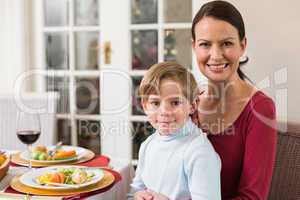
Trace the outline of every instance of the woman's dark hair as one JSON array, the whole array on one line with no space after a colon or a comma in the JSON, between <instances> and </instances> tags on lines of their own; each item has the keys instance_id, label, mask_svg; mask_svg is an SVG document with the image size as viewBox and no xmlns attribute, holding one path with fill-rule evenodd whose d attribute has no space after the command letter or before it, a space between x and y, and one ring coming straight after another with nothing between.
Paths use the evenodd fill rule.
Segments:
<instances>
[{"instance_id":1,"label":"woman's dark hair","mask_svg":"<svg viewBox=\"0 0 300 200\"><path fill-rule=\"evenodd\" d=\"M202 6L195 16L192 23L191 33L192 35L192 39L195 40L195 27L196 25L202 18L207 17L212 17L216 19L225 21L229 23L237 29L240 41L242 41L245 37L245 29L243 19L239 11L230 3L225 1L217 0L216 1L212 1L207 3ZM237 71L239 76L242 80L248 79L250 82L250 80L241 70L239 66ZM240 62L239 64L240 66L247 63L249 59L247 56L245 60Z\"/></svg>"}]
</instances>

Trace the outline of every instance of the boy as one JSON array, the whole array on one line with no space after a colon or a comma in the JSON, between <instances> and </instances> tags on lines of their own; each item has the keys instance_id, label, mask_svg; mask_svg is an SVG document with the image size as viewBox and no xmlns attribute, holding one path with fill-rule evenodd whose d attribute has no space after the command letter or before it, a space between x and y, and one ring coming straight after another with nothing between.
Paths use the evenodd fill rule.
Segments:
<instances>
[{"instance_id":1,"label":"boy","mask_svg":"<svg viewBox=\"0 0 300 200\"><path fill-rule=\"evenodd\" d=\"M127 199L156 199L158 194L161 199L182 200L217 200L221 199L220 190L220 175L221 163L219 158L206 136L191 120L189 116L194 110L192 105L196 98L197 92L197 84L192 74L185 68L176 63L166 62L153 65L146 73L140 85L139 90L142 100L142 105L151 125L157 130L142 143L139 153L139 160L135 177L131 185L131 191Z\"/></svg>"}]
</instances>

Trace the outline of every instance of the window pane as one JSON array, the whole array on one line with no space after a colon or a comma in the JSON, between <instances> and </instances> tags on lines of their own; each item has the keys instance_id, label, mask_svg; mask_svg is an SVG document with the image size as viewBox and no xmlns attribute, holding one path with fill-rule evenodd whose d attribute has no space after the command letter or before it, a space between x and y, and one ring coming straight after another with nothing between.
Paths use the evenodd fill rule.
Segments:
<instances>
[{"instance_id":1,"label":"window pane","mask_svg":"<svg viewBox=\"0 0 300 200\"><path fill-rule=\"evenodd\" d=\"M132 24L147 23L157 23L157 15L158 11L157 6L157 0L131 0L131 20Z\"/></svg>"},{"instance_id":2,"label":"window pane","mask_svg":"<svg viewBox=\"0 0 300 200\"><path fill-rule=\"evenodd\" d=\"M141 103L141 99L139 95L138 94L138 90L142 77L132 77L132 115L144 115L144 112Z\"/></svg>"},{"instance_id":3,"label":"window pane","mask_svg":"<svg viewBox=\"0 0 300 200\"><path fill-rule=\"evenodd\" d=\"M155 132L155 129L147 122L132 122L132 150L133 156L132 154L133 159L138 159L138 154L140 147L141 143L150 135Z\"/></svg>"},{"instance_id":4,"label":"window pane","mask_svg":"<svg viewBox=\"0 0 300 200\"><path fill-rule=\"evenodd\" d=\"M58 134L57 139L58 141L62 141L64 145L71 145L71 125L70 120L60 119L58 120L57 121L57 128Z\"/></svg>"},{"instance_id":5,"label":"window pane","mask_svg":"<svg viewBox=\"0 0 300 200\"><path fill-rule=\"evenodd\" d=\"M183 0L185 1L179 0L164 0L164 21L167 22L172 23L191 22L192 18L192 0Z\"/></svg>"},{"instance_id":6,"label":"window pane","mask_svg":"<svg viewBox=\"0 0 300 200\"><path fill-rule=\"evenodd\" d=\"M44 11L45 15L44 18L45 26L64 26L68 25L68 0L44 0Z\"/></svg>"},{"instance_id":7,"label":"window pane","mask_svg":"<svg viewBox=\"0 0 300 200\"><path fill-rule=\"evenodd\" d=\"M131 33L132 39L132 68L135 69L146 69L158 61L158 40L157 31L155 30L145 30L143 31L132 31Z\"/></svg>"},{"instance_id":8,"label":"window pane","mask_svg":"<svg viewBox=\"0 0 300 200\"><path fill-rule=\"evenodd\" d=\"M79 70L94 70L98 69L98 41L99 33L97 32L78 32L76 33L75 34L75 68Z\"/></svg>"},{"instance_id":9,"label":"window pane","mask_svg":"<svg viewBox=\"0 0 300 200\"><path fill-rule=\"evenodd\" d=\"M69 79L66 77L47 77L46 80L47 81L46 84L47 91L55 91L59 92L59 99L57 111L59 113L68 113L70 112L69 107Z\"/></svg>"},{"instance_id":10,"label":"window pane","mask_svg":"<svg viewBox=\"0 0 300 200\"><path fill-rule=\"evenodd\" d=\"M175 61L186 67L191 69L192 65L192 53L190 35L190 30L188 29L168 29L164 31L164 60L167 61Z\"/></svg>"},{"instance_id":11,"label":"window pane","mask_svg":"<svg viewBox=\"0 0 300 200\"><path fill-rule=\"evenodd\" d=\"M74 18L75 25L98 25L99 23L99 17L98 10L99 6L98 4L98 0L75 0L74 3L74 10L75 20Z\"/></svg>"},{"instance_id":12,"label":"window pane","mask_svg":"<svg viewBox=\"0 0 300 200\"><path fill-rule=\"evenodd\" d=\"M76 113L81 114L100 114L99 107L100 109L99 88L99 78L76 78Z\"/></svg>"},{"instance_id":13,"label":"window pane","mask_svg":"<svg viewBox=\"0 0 300 200\"><path fill-rule=\"evenodd\" d=\"M101 154L100 141L101 125L99 121L86 120L82 119L81 120L77 120L77 129L78 145L85 148L92 150L95 154Z\"/></svg>"},{"instance_id":14,"label":"window pane","mask_svg":"<svg viewBox=\"0 0 300 200\"><path fill-rule=\"evenodd\" d=\"M65 33L49 33L45 35L45 50L46 62L47 69L53 69L51 70L58 69L68 69L69 67L68 61L69 57L68 46L68 35Z\"/></svg>"}]
</instances>

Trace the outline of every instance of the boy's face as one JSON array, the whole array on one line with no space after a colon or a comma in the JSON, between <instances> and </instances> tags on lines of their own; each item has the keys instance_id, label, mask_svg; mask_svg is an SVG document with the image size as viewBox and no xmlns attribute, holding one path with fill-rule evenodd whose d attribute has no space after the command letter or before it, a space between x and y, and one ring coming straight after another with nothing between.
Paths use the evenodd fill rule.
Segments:
<instances>
[{"instance_id":1,"label":"boy's face","mask_svg":"<svg viewBox=\"0 0 300 200\"><path fill-rule=\"evenodd\" d=\"M188 101L184 96L182 90L182 88L177 82L167 79L161 81L161 84L159 90L160 94L150 94L147 99L142 104L149 121L154 128L158 130L160 134L164 135L168 135L181 128L184 124L188 118L188 117L191 112L191 105Z\"/></svg>"}]
</instances>

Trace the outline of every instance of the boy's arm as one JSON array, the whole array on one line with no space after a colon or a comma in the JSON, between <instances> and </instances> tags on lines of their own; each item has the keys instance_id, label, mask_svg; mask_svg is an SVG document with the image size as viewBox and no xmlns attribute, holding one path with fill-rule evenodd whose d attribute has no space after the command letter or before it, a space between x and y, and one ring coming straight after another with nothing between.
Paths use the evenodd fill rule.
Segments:
<instances>
[{"instance_id":1,"label":"boy's arm","mask_svg":"<svg viewBox=\"0 0 300 200\"><path fill-rule=\"evenodd\" d=\"M202 139L198 138L194 139L188 148L185 152L184 159L184 167L188 182L189 189L191 193L191 198L194 200L221 200L220 172L221 170L221 162L218 156L215 152L212 146L205 137L205 141L200 141Z\"/></svg>"},{"instance_id":2,"label":"boy's arm","mask_svg":"<svg viewBox=\"0 0 300 200\"><path fill-rule=\"evenodd\" d=\"M139 191L143 190L147 189L146 188L143 181L142 180L140 172L139 167L137 167L136 173L134 178L130 186L130 191L127 196L127 200L133 200L134 198L134 194Z\"/></svg>"}]
</instances>

